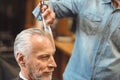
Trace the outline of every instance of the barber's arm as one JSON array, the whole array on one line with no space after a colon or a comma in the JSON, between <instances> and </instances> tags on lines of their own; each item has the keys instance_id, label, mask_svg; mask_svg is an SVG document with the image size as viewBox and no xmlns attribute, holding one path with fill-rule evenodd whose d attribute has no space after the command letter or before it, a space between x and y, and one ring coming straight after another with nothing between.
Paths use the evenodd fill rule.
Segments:
<instances>
[{"instance_id":1,"label":"barber's arm","mask_svg":"<svg viewBox=\"0 0 120 80\"><path fill-rule=\"evenodd\" d=\"M43 15L43 18L45 18L47 24L52 24L54 21L55 17L58 18L67 17L71 17L77 14L78 10L78 8L76 6L79 0L78 1L76 0L59 0L61 1L51 2L50 3L50 8L47 8L47 10L45 5L41 8L43 8L43 12L40 7L41 7L39 3L39 7L38 5L33 11L34 16L39 20L42 20L41 13L40 15L41 11ZM51 7L52 9L53 10L50 9Z\"/></svg>"}]
</instances>

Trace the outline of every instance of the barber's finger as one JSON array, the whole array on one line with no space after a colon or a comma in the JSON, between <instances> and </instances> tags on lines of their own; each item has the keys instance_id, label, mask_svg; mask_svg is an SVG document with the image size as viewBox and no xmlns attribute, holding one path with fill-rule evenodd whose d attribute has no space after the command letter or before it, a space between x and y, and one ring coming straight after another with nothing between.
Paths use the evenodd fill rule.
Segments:
<instances>
[{"instance_id":1,"label":"barber's finger","mask_svg":"<svg viewBox=\"0 0 120 80\"><path fill-rule=\"evenodd\" d=\"M54 22L55 18L55 14L52 14L50 15L51 17L48 16L46 20L46 24L48 25L52 25Z\"/></svg>"},{"instance_id":2,"label":"barber's finger","mask_svg":"<svg viewBox=\"0 0 120 80\"><path fill-rule=\"evenodd\" d=\"M49 9L45 9L47 10L42 14L44 19L46 20L48 17L51 18L55 18L55 13L53 11L48 8Z\"/></svg>"},{"instance_id":3,"label":"barber's finger","mask_svg":"<svg viewBox=\"0 0 120 80\"><path fill-rule=\"evenodd\" d=\"M40 10L42 14L48 7L48 5L46 4L42 5L44 4L40 4Z\"/></svg>"},{"instance_id":4,"label":"barber's finger","mask_svg":"<svg viewBox=\"0 0 120 80\"><path fill-rule=\"evenodd\" d=\"M45 4L44 6L40 8L41 13L44 13L47 8L47 6Z\"/></svg>"},{"instance_id":5,"label":"barber's finger","mask_svg":"<svg viewBox=\"0 0 120 80\"><path fill-rule=\"evenodd\" d=\"M46 21L46 25L51 25L55 22L54 21L53 19L49 19L47 20Z\"/></svg>"},{"instance_id":6,"label":"barber's finger","mask_svg":"<svg viewBox=\"0 0 120 80\"><path fill-rule=\"evenodd\" d=\"M46 20L48 16L51 16L51 12L52 12L49 8L45 10L42 14L43 18Z\"/></svg>"},{"instance_id":7,"label":"barber's finger","mask_svg":"<svg viewBox=\"0 0 120 80\"><path fill-rule=\"evenodd\" d=\"M55 19L55 13L49 9L46 9L46 10L42 15L46 22L46 24L53 24L53 23Z\"/></svg>"}]
</instances>

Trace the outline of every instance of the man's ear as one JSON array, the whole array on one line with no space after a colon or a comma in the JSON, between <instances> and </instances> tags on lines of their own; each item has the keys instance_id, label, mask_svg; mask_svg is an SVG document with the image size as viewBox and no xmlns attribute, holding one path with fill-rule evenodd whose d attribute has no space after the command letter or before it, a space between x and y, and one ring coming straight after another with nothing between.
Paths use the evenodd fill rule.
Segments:
<instances>
[{"instance_id":1,"label":"man's ear","mask_svg":"<svg viewBox=\"0 0 120 80\"><path fill-rule=\"evenodd\" d=\"M23 54L21 53L17 53L16 59L19 65L21 66L25 66L25 58Z\"/></svg>"}]
</instances>

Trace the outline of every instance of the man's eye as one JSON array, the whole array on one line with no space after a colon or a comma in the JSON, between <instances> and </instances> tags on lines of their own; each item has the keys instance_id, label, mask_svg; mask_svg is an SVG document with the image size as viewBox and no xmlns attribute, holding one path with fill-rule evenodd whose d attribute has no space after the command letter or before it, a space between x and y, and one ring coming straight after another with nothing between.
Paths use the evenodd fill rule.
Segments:
<instances>
[{"instance_id":1,"label":"man's eye","mask_svg":"<svg viewBox=\"0 0 120 80\"><path fill-rule=\"evenodd\" d=\"M50 56L51 55L41 55L39 58L39 59L44 60L48 60Z\"/></svg>"}]
</instances>

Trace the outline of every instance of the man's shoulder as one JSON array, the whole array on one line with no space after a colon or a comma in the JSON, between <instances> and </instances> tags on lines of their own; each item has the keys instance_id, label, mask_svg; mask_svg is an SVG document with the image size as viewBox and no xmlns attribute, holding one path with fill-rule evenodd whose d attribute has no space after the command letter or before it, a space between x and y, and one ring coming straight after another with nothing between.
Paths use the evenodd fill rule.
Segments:
<instances>
[{"instance_id":1,"label":"man's shoulder","mask_svg":"<svg viewBox=\"0 0 120 80\"><path fill-rule=\"evenodd\" d=\"M18 75L17 77L12 80L24 80L22 79L21 79Z\"/></svg>"}]
</instances>

